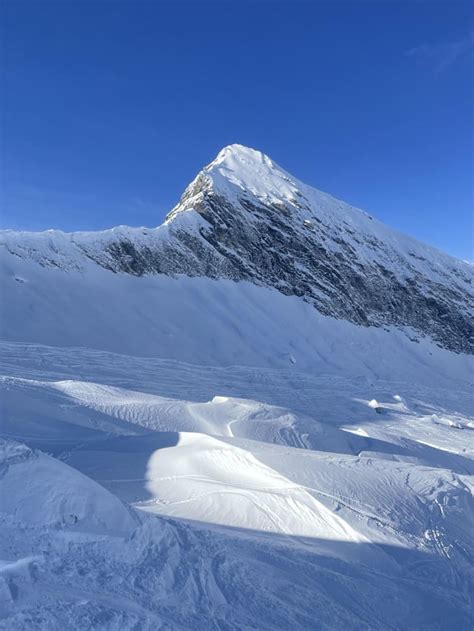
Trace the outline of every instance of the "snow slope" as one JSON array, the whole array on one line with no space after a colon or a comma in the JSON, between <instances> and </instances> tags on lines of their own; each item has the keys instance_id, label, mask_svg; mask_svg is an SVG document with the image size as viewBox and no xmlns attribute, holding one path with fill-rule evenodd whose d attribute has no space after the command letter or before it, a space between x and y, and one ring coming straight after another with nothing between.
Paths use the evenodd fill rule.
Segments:
<instances>
[{"instance_id":1,"label":"snow slope","mask_svg":"<svg viewBox=\"0 0 474 631\"><path fill-rule=\"evenodd\" d=\"M27 524L32 527L58 529L68 526L78 533L86 533L116 535L124 534L135 526L135 522L132 514L119 500L89 478L59 461L40 452L35 452L24 445L15 442L2 440L0 444L0 460L2 469L1 500L3 518L16 520L20 524Z\"/></svg>"},{"instance_id":2,"label":"snow slope","mask_svg":"<svg viewBox=\"0 0 474 631\"><path fill-rule=\"evenodd\" d=\"M312 374L294 369L200 367L175 361L129 357L98 351L3 343L1 370L11 376L2 380L2 430L6 440L21 440L55 457L35 456L48 464L48 471L24 469L5 486L12 508L24 497L45 523L39 529L28 513L1 512L7 593L3 614L6 628L28 628L40 619L51 628L161 628L204 628L210 624L240 628L284 629L291 623L302 629L323 628L376 629L470 629L471 622L474 444L471 391L453 380L440 388L401 380L393 382L364 377ZM117 537L114 518L107 535L90 527L78 537L79 524L70 515L82 515L80 506L72 509L61 498L77 487L68 474L76 469L88 484L99 483L109 494L93 509L101 523L107 523L102 514L114 496L137 511L133 523ZM36 508L56 484L53 518L49 524L46 511ZM127 513L118 505L114 509L127 526ZM38 487L23 487L31 477ZM236 390L246 398L231 396ZM291 408L278 405L284 399Z\"/></svg>"},{"instance_id":3,"label":"snow slope","mask_svg":"<svg viewBox=\"0 0 474 631\"><path fill-rule=\"evenodd\" d=\"M430 383L434 374L469 379L469 358L465 355L456 355L440 348L428 338L421 338L413 332L402 332L393 327L363 327L321 314L300 299L246 282L183 277L175 279L164 276L147 276L139 278L123 274L113 274L94 265L85 272L62 272L15 258L14 267L9 262L2 267L2 295L0 333L2 339L17 342L32 342L51 346L84 347L135 355L158 357L202 365L226 366L237 365L308 369L397 379L412 376ZM24 282L16 281L19 273Z\"/></svg>"},{"instance_id":4,"label":"snow slope","mask_svg":"<svg viewBox=\"0 0 474 631\"><path fill-rule=\"evenodd\" d=\"M211 628L254 629L319 628L323 629L470 628L469 594L463 593L460 577L450 572L452 563L440 554L394 547L341 541L311 540L303 541L234 529L225 531L141 513L134 529L119 536L76 533L75 524L66 522L57 528L30 526L1 514L2 536L0 547L4 561L0 567L0 628L5 629L65 629L200 629ZM60 494L68 488L67 481L55 474L50 488Z\"/></svg>"}]
</instances>

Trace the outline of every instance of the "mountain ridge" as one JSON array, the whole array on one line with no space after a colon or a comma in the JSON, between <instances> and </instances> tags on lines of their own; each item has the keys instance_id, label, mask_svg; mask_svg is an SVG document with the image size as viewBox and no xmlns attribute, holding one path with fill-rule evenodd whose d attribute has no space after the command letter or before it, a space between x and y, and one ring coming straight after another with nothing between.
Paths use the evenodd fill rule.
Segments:
<instances>
[{"instance_id":1,"label":"mountain ridge","mask_svg":"<svg viewBox=\"0 0 474 631\"><path fill-rule=\"evenodd\" d=\"M412 329L419 335L430 337L443 347L456 352L473 353L470 337L474 300L472 290L474 271L471 266L382 224L366 213L302 183L260 152L238 145L229 145L199 173L186 189L178 202L158 229L119 227L107 231L66 233L55 231L36 233L1 231L0 240L8 255L32 259L42 266L70 270L85 270L91 262L112 272L140 276L155 274L196 276L249 282L300 297L323 314L365 326L393 326Z\"/></svg>"}]
</instances>

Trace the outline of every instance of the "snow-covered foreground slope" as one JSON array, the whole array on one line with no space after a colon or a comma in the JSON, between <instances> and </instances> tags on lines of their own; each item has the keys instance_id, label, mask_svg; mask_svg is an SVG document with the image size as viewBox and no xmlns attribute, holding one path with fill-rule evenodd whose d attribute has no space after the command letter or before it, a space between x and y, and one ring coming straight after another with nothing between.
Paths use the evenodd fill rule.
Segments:
<instances>
[{"instance_id":1,"label":"snow-covered foreground slope","mask_svg":"<svg viewBox=\"0 0 474 631\"><path fill-rule=\"evenodd\" d=\"M1 233L0 259L0 629L27 630L247 629L412 630L472 631L474 583L474 421L471 329L473 268L380 224L369 216L299 182L261 153L234 145L226 149L193 181L163 226L152 230L123 227L100 233Z\"/></svg>"},{"instance_id":2,"label":"snow-covered foreground slope","mask_svg":"<svg viewBox=\"0 0 474 631\"><path fill-rule=\"evenodd\" d=\"M315 374L295 368L202 367L168 360L137 358L100 351L2 343L1 384L3 452L1 485L2 507L1 626L8 629L43 628L116 629L149 628L314 629L471 629L472 615L474 505L472 495L474 464L474 423L470 385L444 376L436 384L381 380L371 375ZM24 441L36 451L15 446Z\"/></svg>"},{"instance_id":3,"label":"snow-covered foreground slope","mask_svg":"<svg viewBox=\"0 0 474 631\"><path fill-rule=\"evenodd\" d=\"M237 529L222 529L136 513L138 522L126 533L105 536L80 527L81 517L75 522L75 514L53 527L49 524L31 526L21 521L23 515L3 514L0 548L4 559L0 568L1 626L6 629L203 629L207 628L248 629L314 629L470 628L469 596L461 563L454 564L442 547L430 549L366 543L360 536L357 540L300 539ZM44 456L36 455L23 464L10 462L4 478L9 491L14 493L20 484L14 480L19 475L30 476L36 473L35 460L48 460ZM45 469L43 475L60 497L67 493L71 476L66 465L62 465L64 475ZM102 504L93 506L98 519L102 518ZM126 509L116 509L120 518Z\"/></svg>"}]
</instances>

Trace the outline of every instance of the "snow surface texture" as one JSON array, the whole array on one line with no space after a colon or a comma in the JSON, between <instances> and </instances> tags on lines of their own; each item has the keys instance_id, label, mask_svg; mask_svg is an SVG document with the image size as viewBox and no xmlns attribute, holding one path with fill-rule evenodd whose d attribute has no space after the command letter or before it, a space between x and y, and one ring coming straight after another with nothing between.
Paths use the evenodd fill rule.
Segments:
<instances>
[{"instance_id":1,"label":"snow surface texture","mask_svg":"<svg viewBox=\"0 0 474 631\"><path fill-rule=\"evenodd\" d=\"M420 385L411 380L394 382L373 378L371 373L335 376L286 369L201 367L168 360L136 358L99 351L4 343L2 347L2 405L2 499L2 622L3 628L146 628L315 629L470 629L472 618L474 420L469 415L473 398L467 384Z\"/></svg>"},{"instance_id":2,"label":"snow surface texture","mask_svg":"<svg viewBox=\"0 0 474 631\"><path fill-rule=\"evenodd\" d=\"M210 259L206 269L201 249L188 250L176 227L205 241L199 230L208 225L198 200L209 202L208 185L242 214L242 200L254 199L286 217L288 199L311 193L261 154L239 147L226 148L189 189L161 229L144 231L122 228L98 234L6 233L1 272L0 413L0 629L72 629L293 629L469 630L473 629L474 437L472 356L457 351L468 348L453 312L463 314L470 298L461 279L467 268L454 260L385 228L359 211L335 210L332 199L319 193L318 217L331 212L334 231L340 230L340 215L365 236L370 224L384 243L377 251L358 250L358 256L379 257L393 247L396 272L404 275L407 249L425 258L412 260L420 290L446 306L445 333L385 319L382 326L361 326L345 313L330 313L305 295L275 287L256 261L251 275L236 282ZM169 246L171 267L178 259L192 266L184 275L159 274L145 252L151 241ZM123 269L137 263L136 254L110 254L120 240L130 239L151 269ZM295 206L291 220L311 221L302 207Z\"/></svg>"}]
</instances>

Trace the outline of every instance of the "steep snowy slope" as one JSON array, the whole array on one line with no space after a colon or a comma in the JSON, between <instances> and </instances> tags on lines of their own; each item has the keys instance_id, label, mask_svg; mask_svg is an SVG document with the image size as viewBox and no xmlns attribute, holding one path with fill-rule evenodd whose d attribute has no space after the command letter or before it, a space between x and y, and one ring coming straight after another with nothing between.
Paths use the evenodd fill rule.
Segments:
<instances>
[{"instance_id":1,"label":"steep snowy slope","mask_svg":"<svg viewBox=\"0 0 474 631\"><path fill-rule=\"evenodd\" d=\"M301 296L321 313L363 325L391 325L426 335L445 348L459 352L472 352L470 336L473 309L473 267L388 228L366 214L298 181L260 152L236 144L222 150L214 161L202 171L186 190L181 200L162 226L154 230L122 227L100 233L18 233L3 230L0 240L9 278L3 283L5 292L15 283L25 284L14 292L23 294L33 310L37 294L45 294L53 279L35 279L34 286L28 284L29 274L22 264L26 259L45 269L60 269L63 276L72 275L66 282L66 299L76 283L85 282L94 288L93 268L139 277L158 274L195 276L243 281L276 289L283 294ZM2 338L21 339L20 323L15 319L17 334L5 314ZM66 323L62 323L62 343L69 345ZM103 318L96 325L108 327Z\"/></svg>"},{"instance_id":2,"label":"steep snowy slope","mask_svg":"<svg viewBox=\"0 0 474 631\"><path fill-rule=\"evenodd\" d=\"M182 277L175 279L160 274L140 278L120 273L114 274L91 263L81 272L44 268L31 261L13 257L0 270L1 301L0 308L0 338L16 342L27 342L58 346L93 348L125 354L163 358L201 365L227 366L236 365L305 369L337 374L371 375L382 378L399 379L413 378L427 383L441 376L469 380L469 357L440 348L429 338L421 338L411 331L407 334L393 327L364 327L323 315L301 299L247 282Z\"/></svg>"}]
</instances>

